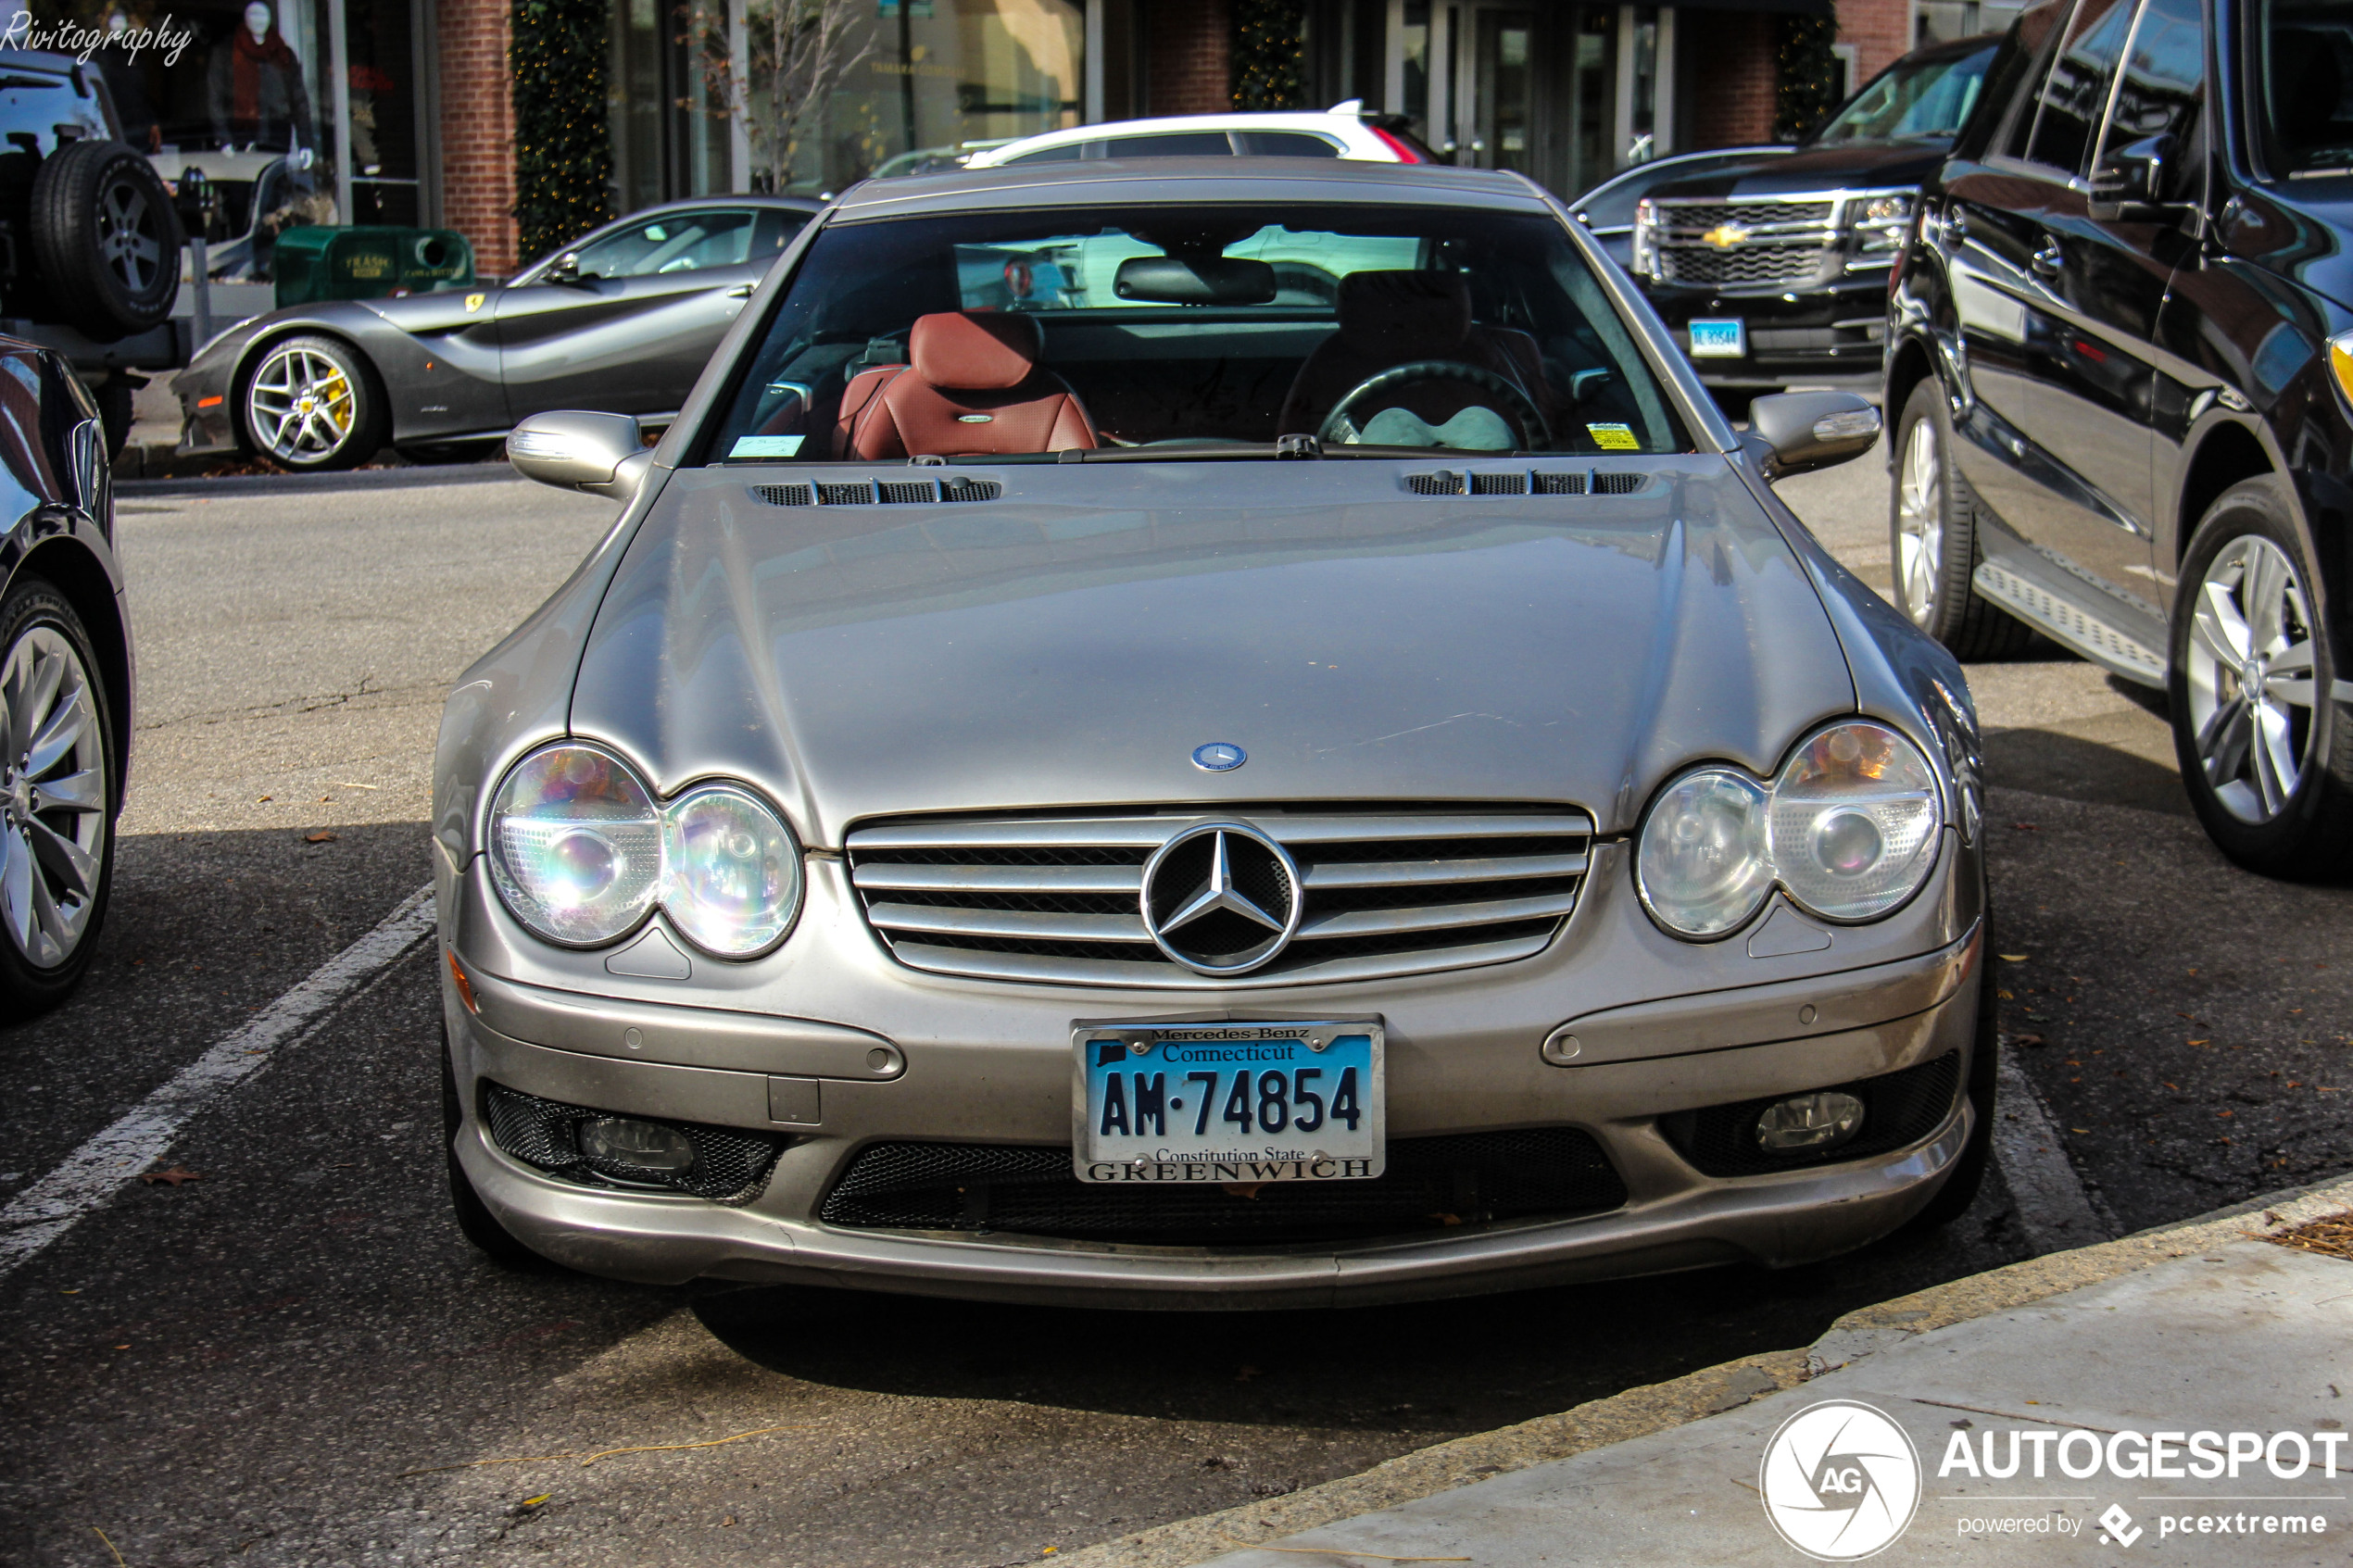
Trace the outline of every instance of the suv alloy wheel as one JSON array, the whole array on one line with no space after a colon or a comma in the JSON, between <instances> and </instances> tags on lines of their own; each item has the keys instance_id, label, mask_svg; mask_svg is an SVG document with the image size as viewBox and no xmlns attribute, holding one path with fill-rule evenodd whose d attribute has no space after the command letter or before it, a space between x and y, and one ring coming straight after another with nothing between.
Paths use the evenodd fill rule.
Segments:
<instances>
[{"instance_id":1,"label":"suv alloy wheel","mask_svg":"<svg viewBox=\"0 0 2353 1568\"><path fill-rule=\"evenodd\" d=\"M2193 805L2208 832L2229 857L2252 870L2279 877L2321 879L2353 869L2353 731L2332 695L2341 686L2329 637L2319 633L2308 584L2316 581L2274 479L2247 481L2222 494L2198 526L2183 563L2171 633L2169 692L2180 768Z\"/></svg>"},{"instance_id":2,"label":"suv alloy wheel","mask_svg":"<svg viewBox=\"0 0 2353 1568\"><path fill-rule=\"evenodd\" d=\"M1975 593L1971 574L1983 557L1977 544L1975 498L1967 482L1951 461L1950 427L1941 383L1932 375L1916 384L1896 425L1891 505L1892 566L1895 603L1918 627L1965 660L1998 658L2020 652L2033 640L2033 631Z\"/></svg>"}]
</instances>

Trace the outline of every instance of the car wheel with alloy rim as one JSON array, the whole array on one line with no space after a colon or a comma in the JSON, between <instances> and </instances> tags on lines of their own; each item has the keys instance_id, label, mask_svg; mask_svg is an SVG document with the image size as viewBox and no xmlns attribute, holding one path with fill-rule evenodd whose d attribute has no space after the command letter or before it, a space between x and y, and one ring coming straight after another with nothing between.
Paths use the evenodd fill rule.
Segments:
<instances>
[{"instance_id":1,"label":"car wheel with alloy rim","mask_svg":"<svg viewBox=\"0 0 2353 1568\"><path fill-rule=\"evenodd\" d=\"M244 379L238 396L238 431L243 445L283 467L301 471L346 470L373 457L384 443L385 398L371 365L350 345L321 335L290 336L268 346Z\"/></svg>"},{"instance_id":2,"label":"car wheel with alloy rim","mask_svg":"<svg viewBox=\"0 0 2353 1568\"><path fill-rule=\"evenodd\" d=\"M2353 869L2353 726L2345 711L2353 686L2338 677L2334 649L2315 617L2314 577L2277 482L2263 478L2237 485L2219 498L2193 535L2174 608L2169 681L2178 758L2193 804L2212 838L2230 858L2253 870L2285 878L2327 878Z\"/></svg>"},{"instance_id":3,"label":"car wheel with alloy rim","mask_svg":"<svg viewBox=\"0 0 2353 1568\"><path fill-rule=\"evenodd\" d=\"M114 852L112 831L117 791L107 700L87 635L72 606L45 582L20 581L0 611L0 1001L19 1017L61 1001L87 969L107 902Z\"/></svg>"},{"instance_id":4,"label":"car wheel with alloy rim","mask_svg":"<svg viewBox=\"0 0 2353 1568\"><path fill-rule=\"evenodd\" d=\"M1951 441L1941 383L1931 377L1918 383L1905 405L1895 433L1895 470L1891 490L1891 535L1894 599L1912 622L1964 660L2002 657L2020 651L2032 641L2032 630L1975 593L1971 576L1982 557L1977 543L1975 498L1966 480L1950 462Z\"/></svg>"}]
</instances>

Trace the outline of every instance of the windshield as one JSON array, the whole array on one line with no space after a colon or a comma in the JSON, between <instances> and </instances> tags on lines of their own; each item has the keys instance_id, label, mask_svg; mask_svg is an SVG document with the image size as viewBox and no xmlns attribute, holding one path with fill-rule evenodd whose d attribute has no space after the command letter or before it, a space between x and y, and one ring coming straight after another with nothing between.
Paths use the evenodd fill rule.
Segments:
<instances>
[{"instance_id":1,"label":"windshield","mask_svg":"<svg viewBox=\"0 0 2353 1568\"><path fill-rule=\"evenodd\" d=\"M1986 70L1998 46L1990 43L1982 49L1962 56L1908 63L1900 61L1869 83L1812 139L1811 145L1955 137L1977 102Z\"/></svg>"},{"instance_id":2,"label":"windshield","mask_svg":"<svg viewBox=\"0 0 2353 1568\"><path fill-rule=\"evenodd\" d=\"M2272 177L2293 180L2353 175L2353 106L2347 103L2348 89L2353 89L2353 15L2342 0L2270 0L2261 7L2259 31L2262 65L2265 161Z\"/></svg>"},{"instance_id":3,"label":"windshield","mask_svg":"<svg viewBox=\"0 0 2353 1568\"><path fill-rule=\"evenodd\" d=\"M983 212L831 225L812 244L756 349L709 456L712 461L869 461L918 457L1005 460L1071 451L1151 447L1167 457L1268 455L1278 435L1315 436L1327 447L1608 454L1691 449L1625 323L1558 222L1551 217L1435 207L1290 207L1273 222L1266 207L1160 207Z\"/></svg>"}]
</instances>

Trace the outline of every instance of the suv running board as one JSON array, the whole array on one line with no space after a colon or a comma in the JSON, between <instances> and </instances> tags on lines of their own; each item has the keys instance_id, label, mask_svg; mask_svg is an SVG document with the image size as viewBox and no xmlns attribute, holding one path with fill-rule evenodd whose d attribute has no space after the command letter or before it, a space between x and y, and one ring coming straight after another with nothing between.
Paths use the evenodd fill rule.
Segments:
<instances>
[{"instance_id":1,"label":"suv running board","mask_svg":"<svg viewBox=\"0 0 2353 1568\"><path fill-rule=\"evenodd\" d=\"M1994 559L1982 560L1971 579L1980 595L2095 663L2137 683L2162 688L2166 680L2165 658L2112 622L2072 598L2063 597Z\"/></svg>"}]
</instances>

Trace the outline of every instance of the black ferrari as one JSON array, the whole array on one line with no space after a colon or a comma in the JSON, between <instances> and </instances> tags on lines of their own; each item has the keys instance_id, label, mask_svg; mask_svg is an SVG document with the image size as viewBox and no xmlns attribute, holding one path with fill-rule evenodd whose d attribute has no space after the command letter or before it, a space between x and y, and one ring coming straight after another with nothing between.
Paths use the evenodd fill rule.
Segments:
<instances>
[{"instance_id":1,"label":"black ferrari","mask_svg":"<svg viewBox=\"0 0 2353 1568\"><path fill-rule=\"evenodd\" d=\"M438 461L487 453L515 422L547 408L583 408L633 414L656 424L678 408L726 330L766 271L823 204L801 198L736 194L671 203L636 212L537 262L500 285L282 308L243 322L206 344L172 384L183 414L182 456L260 456L284 468L312 471L353 468L389 445L412 460Z\"/></svg>"}]
</instances>

